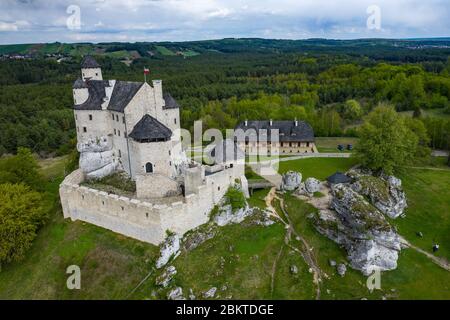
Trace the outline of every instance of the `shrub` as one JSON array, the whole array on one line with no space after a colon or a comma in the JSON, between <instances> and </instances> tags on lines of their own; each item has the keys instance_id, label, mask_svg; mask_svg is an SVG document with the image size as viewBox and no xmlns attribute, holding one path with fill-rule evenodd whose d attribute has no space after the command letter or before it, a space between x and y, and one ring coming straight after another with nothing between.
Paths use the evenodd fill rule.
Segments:
<instances>
[{"instance_id":1,"label":"shrub","mask_svg":"<svg viewBox=\"0 0 450 320\"><path fill-rule=\"evenodd\" d=\"M39 193L30 189L31 188L23 184L14 184L6 183L0 185L0 264L21 260L26 252L30 247L38 229L43 223L45 216L45 211L42 205L41 197Z\"/></svg>"},{"instance_id":2,"label":"shrub","mask_svg":"<svg viewBox=\"0 0 450 320\"><path fill-rule=\"evenodd\" d=\"M245 197L241 190L240 190L235 187L230 187L227 191L225 195L227 204L230 204L232 208L233 212L245 207L246 206L246 202Z\"/></svg>"}]
</instances>

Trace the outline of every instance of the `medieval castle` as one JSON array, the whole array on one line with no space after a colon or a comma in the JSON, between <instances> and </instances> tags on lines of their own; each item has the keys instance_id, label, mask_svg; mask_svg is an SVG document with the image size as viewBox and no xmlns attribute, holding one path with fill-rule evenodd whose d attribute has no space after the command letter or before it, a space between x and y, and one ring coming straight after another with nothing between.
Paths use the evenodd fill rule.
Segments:
<instances>
[{"instance_id":1,"label":"medieval castle","mask_svg":"<svg viewBox=\"0 0 450 320\"><path fill-rule=\"evenodd\" d=\"M229 186L239 182L245 191L247 184L244 174L244 155L233 141L225 140L214 147L215 162L210 165L202 165L187 158L181 144L179 104L168 94L163 94L161 80L154 80L151 85L146 82L129 82L113 80L103 80L101 66L91 57L87 55L81 63L81 77L73 84L74 112L77 134L77 148L80 153L80 167L66 177L60 187L60 195L64 217L88 222L145 242L157 244L164 240L167 229L180 235L208 221L209 212L223 197ZM109 193L81 185L85 181L104 177L120 171L136 182L136 191L133 196Z\"/></svg>"}]
</instances>

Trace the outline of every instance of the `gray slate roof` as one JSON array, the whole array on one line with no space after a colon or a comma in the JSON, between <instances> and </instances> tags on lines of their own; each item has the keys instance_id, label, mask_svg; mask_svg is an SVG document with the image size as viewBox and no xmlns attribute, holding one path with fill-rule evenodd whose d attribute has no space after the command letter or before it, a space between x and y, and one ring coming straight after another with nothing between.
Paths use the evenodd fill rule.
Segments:
<instances>
[{"instance_id":1,"label":"gray slate roof","mask_svg":"<svg viewBox=\"0 0 450 320\"><path fill-rule=\"evenodd\" d=\"M103 103L106 96L105 88L109 86L109 81L105 80L94 80L82 81L81 79L77 79L73 85L73 88L77 89L84 88L88 88L89 94L87 101L80 105L74 105L74 110L101 110L101 104ZM108 110L110 110L123 113L125 108L129 103L143 84L143 82L136 82L116 81L108 106Z\"/></svg>"},{"instance_id":2,"label":"gray slate roof","mask_svg":"<svg viewBox=\"0 0 450 320\"><path fill-rule=\"evenodd\" d=\"M73 87L73 89L88 88L88 87L85 81L84 81L80 78L79 78L74 82Z\"/></svg>"},{"instance_id":3,"label":"gray slate roof","mask_svg":"<svg viewBox=\"0 0 450 320\"><path fill-rule=\"evenodd\" d=\"M294 121L273 121L271 126L269 120L264 120L262 121L247 121L247 127L243 121L237 125L236 129L241 129L245 131L249 129L254 129L258 135L260 130L267 130L267 134L268 142L270 139L270 129L279 129L279 141L282 142L296 141L305 142L314 142L314 132L311 126L307 122L303 121L298 121L298 125L296 126Z\"/></svg>"},{"instance_id":4,"label":"gray slate roof","mask_svg":"<svg viewBox=\"0 0 450 320\"><path fill-rule=\"evenodd\" d=\"M115 111L123 113L125 108L129 103L144 83L142 82L134 82L120 81L116 81L111 97L108 107L108 111L109 110Z\"/></svg>"},{"instance_id":5,"label":"gray slate roof","mask_svg":"<svg viewBox=\"0 0 450 320\"><path fill-rule=\"evenodd\" d=\"M100 66L95 59L91 56L88 55L84 57L81 63L81 67L86 69L87 68L100 68Z\"/></svg>"},{"instance_id":6,"label":"gray slate roof","mask_svg":"<svg viewBox=\"0 0 450 320\"><path fill-rule=\"evenodd\" d=\"M165 107L164 105L163 109L173 109L178 108L180 107L177 102L170 94L171 93L165 93L163 96L165 103Z\"/></svg>"},{"instance_id":7,"label":"gray slate roof","mask_svg":"<svg viewBox=\"0 0 450 320\"><path fill-rule=\"evenodd\" d=\"M109 86L109 82L104 80L90 80L84 82L88 89L89 95L87 100L83 103L79 105L74 105L74 110L101 110L101 104L103 103L103 99L106 97L105 88ZM74 87L77 83L78 79L74 84Z\"/></svg>"},{"instance_id":8,"label":"gray slate roof","mask_svg":"<svg viewBox=\"0 0 450 320\"><path fill-rule=\"evenodd\" d=\"M163 124L153 117L147 114L142 117L142 118L134 127L132 132L128 135L136 141L141 142L148 142L165 141L170 139L172 135L172 131Z\"/></svg>"},{"instance_id":9,"label":"gray slate roof","mask_svg":"<svg viewBox=\"0 0 450 320\"><path fill-rule=\"evenodd\" d=\"M333 184L343 183L347 183L351 182L351 178L344 174L340 172L336 172L336 173L332 175L327 178L327 181Z\"/></svg>"}]
</instances>

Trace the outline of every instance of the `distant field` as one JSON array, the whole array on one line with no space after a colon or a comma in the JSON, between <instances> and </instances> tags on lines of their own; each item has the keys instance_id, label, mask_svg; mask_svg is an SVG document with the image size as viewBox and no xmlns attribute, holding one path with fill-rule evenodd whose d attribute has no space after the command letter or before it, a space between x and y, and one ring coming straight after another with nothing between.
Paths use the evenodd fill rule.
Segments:
<instances>
[{"instance_id":1,"label":"distant field","mask_svg":"<svg viewBox=\"0 0 450 320\"><path fill-rule=\"evenodd\" d=\"M176 54L174 53L170 50L163 46L155 46L159 53L166 56L173 56Z\"/></svg>"},{"instance_id":2,"label":"distant field","mask_svg":"<svg viewBox=\"0 0 450 320\"><path fill-rule=\"evenodd\" d=\"M316 148L317 146L319 152L340 152L337 148L337 146L341 144L342 145L346 148L348 144L353 144L351 145L355 146L358 140L358 138L348 137L317 137L315 138ZM342 151L345 152L350 152L352 151L346 150Z\"/></svg>"}]
</instances>

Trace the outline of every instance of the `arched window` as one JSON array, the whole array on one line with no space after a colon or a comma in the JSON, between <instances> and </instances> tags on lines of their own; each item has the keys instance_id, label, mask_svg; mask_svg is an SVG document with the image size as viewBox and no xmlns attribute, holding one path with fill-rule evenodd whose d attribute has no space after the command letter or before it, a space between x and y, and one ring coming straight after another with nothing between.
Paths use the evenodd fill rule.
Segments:
<instances>
[{"instance_id":1,"label":"arched window","mask_svg":"<svg viewBox=\"0 0 450 320\"><path fill-rule=\"evenodd\" d=\"M152 163L148 162L148 164L147 162L145 166L146 172L147 173L152 173L153 171L153 167Z\"/></svg>"}]
</instances>

